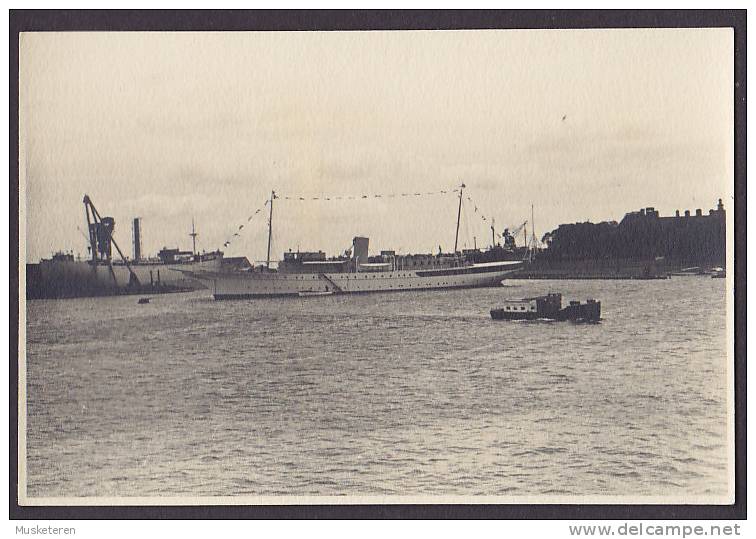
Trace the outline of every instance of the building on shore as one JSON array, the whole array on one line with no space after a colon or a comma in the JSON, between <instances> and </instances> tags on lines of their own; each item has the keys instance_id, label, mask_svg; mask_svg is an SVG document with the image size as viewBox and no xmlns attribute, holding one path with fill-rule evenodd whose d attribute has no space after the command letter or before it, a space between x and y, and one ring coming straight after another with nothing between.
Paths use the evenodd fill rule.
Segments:
<instances>
[{"instance_id":1,"label":"building on shore","mask_svg":"<svg viewBox=\"0 0 756 539\"><path fill-rule=\"evenodd\" d=\"M693 214L688 209L682 213L678 210L674 216L660 216L658 211L652 207L644 208L626 214L620 222L584 223L564 224L544 236L543 242L549 247L541 254L541 258L552 260L663 260L670 265L724 266L726 257L726 213L721 198L716 208L705 213L699 208Z\"/></svg>"},{"instance_id":2,"label":"building on shore","mask_svg":"<svg viewBox=\"0 0 756 539\"><path fill-rule=\"evenodd\" d=\"M630 279L665 278L681 268L698 268L701 272L714 267L726 267L726 214L721 198L716 207L705 213L700 209L693 211L676 211L674 216L661 216L655 208L649 207L627 213L621 221L589 222L564 224L544 235L542 242L548 247L538 252L534 260L523 269L521 276L528 278L607 278Z\"/></svg>"}]
</instances>

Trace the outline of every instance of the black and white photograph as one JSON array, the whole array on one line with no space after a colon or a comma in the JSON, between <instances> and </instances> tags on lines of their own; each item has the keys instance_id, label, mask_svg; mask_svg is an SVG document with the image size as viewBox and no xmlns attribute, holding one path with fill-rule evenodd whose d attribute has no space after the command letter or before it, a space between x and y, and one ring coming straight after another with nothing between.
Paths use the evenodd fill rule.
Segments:
<instances>
[{"instance_id":1,"label":"black and white photograph","mask_svg":"<svg viewBox=\"0 0 756 539\"><path fill-rule=\"evenodd\" d=\"M692 28L509 28L325 31L23 31L18 40L19 327L18 360L18 504L22 506L506 504L732 505L735 501L735 41L733 27Z\"/></svg>"}]
</instances>

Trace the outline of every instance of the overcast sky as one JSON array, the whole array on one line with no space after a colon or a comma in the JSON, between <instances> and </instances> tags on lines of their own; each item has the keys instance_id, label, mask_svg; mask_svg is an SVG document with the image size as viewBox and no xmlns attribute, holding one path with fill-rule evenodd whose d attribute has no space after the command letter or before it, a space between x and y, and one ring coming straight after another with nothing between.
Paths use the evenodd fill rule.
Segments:
<instances>
[{"instance_id":1,"label":"overcast sky","mask_svg":"<svg viewBox=\"0 0 756 539\"><path fill-rule=\"evenodd\" d=\"M131 255L131 217L142 217L144 252L154 254L163 246L189 248L192 217L199 231L199 249L214 250L225 242L274 189L283 196L363 195L451 190L463 180L480 213L466 202L459 244L490 243L489 218L495 218L497 232L528 220L533 203L538 236L564 222L618 220L628 211L651 205L668 215L679 209L712 208L719 197L732 209L733 155L733 35L730 29L674 29L666 30L187 33L41 33L21 35L20 179L26 187L27 257L33 262L60 249L86 253L83 195L88 193L102 215L115 216L117 242ZM289 249L343 251L357 234L371 237L371 252L391 248L410 253L453 249L457 206L453 195L327 202L275 200L273 254ZM264 260L267 237L265 216L257 214L225 252Z\"/></svg>"}]
</instances>

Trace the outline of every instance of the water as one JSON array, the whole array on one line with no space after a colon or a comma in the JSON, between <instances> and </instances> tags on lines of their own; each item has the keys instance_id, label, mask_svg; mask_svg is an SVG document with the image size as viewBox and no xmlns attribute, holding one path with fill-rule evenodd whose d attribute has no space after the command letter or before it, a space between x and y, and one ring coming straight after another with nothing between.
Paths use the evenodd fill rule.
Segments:
<instances>
[{"instance_id":1,"label":"water","mask_svg":"<svg viewBox=\"0 0 756 539\"><path fill-rule=\"evenodd\" d=\"M29 496L413 495L647 495L660 496L723 495L727 493L727 437L725 299L725 280L691 277L660 281L517 281L509 288L218 302L205 292L156 296L149 305L138 305L136 296L28 302L28 369L27 492ZM566 299L601 299L603 321L599 324L491 321L488 311L504 297L521 297L560 290Z\"/></svg>"}]
</instances>

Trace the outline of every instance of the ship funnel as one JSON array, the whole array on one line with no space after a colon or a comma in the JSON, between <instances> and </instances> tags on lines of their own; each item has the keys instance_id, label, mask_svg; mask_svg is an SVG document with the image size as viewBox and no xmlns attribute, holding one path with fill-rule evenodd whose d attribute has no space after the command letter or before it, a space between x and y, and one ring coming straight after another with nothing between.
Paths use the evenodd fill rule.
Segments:
<instances>
[{"instance_id":1,"label":"ship funnel","mask_svg":"<svg viewBox=\"0 0 756 539\"><path fill-rule=\"evenodd\" d=\"M355 262L355 267L358 272L359 270L359 264L365 264L369 262L368 255L369 238L363 237L354 237L353 242L353 258Z\"/></svg>"},{"instance_id":2,"label":"ship funnel","mask_svg":"<svg viewBox=\"0 0 756 539\"><path fill-rule=\"evenodd\" d=\"M137 261L141 260L141 233L140 218L133 218L133 260Z\"/></svg>"}]
</instances>

